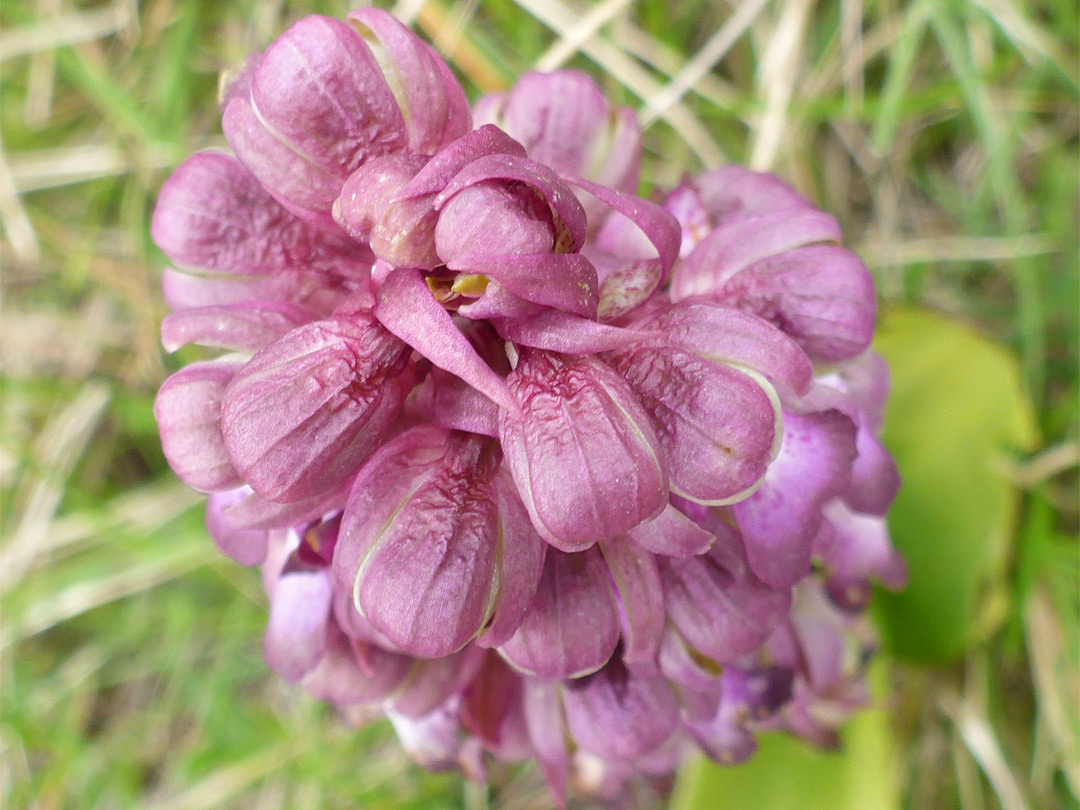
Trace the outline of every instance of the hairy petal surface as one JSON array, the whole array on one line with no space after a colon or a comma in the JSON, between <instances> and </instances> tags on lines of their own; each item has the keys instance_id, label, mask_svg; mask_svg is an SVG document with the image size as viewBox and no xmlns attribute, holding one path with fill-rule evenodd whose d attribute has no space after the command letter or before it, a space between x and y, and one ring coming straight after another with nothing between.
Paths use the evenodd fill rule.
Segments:
<instances>
[{"instance_id":1,"label":"hairy petal surface","mask_svg":"<svg viewBox=\"0 0 1080 810\"><path fill-rule=\"evenodd\" d=\"M587 548L601 538L619 534L658 514L667 502L668 486L667 471L652 427L644 410L624 380L603 363L591 357L574 357L535 350L522 350L516 369L508 376L509 389L520 407L521 417L504 410L500 415L499 434L509 469L537 530L554 546L570 551Z\"/></svg>"},{"instance_id":2,"label":"hairy petal surface","mask_svg":"<svg viewBox=\"0 0 1080 810\"><path fill-rule=\"evenodd\" d=\"M362 247L351 242L340 232L327 231L297 217L274 199L247 168L233 156L208 150L191 156L174 171L162 186L151 224L151 232L155 242L171 260L185 266L238 274L269 274L298 269L316 273L327 272L356 276L365 274L367 268Z\"/></svg>"},{"instance_id":3,"label":"hairy petal surface","mask_svg":"<svg viewBox=\"0 0 1080 810\"><path fill-rule=\"evenodd\" d=\"M359 8L350 12L346 20L363 38L378 64L402 114L409 139L409 150L429 154L470 131L471 116L464 92L443 60L424 42L388 12L373 8Z\"/></svg>"},{"instance_id":4,"label":"hairy petal surface","mask_svg":"<svg viewBox=\"0 0 1080 810\"><path fill-rule=\"evenodd\" d=\"M366 464L355 481L342 521L342 550L334 557L336 576L342 587L347 587L364 617L399 649L424 658L438 658L459 650L480 632L493 610L499 582L497 559L500 544L498 506L494 490L495 449L490 440L425 425L406 431L382 447Z\"/></svg>"},{"instance_id":5,"label":"hairy petal surface","mask_svg":"<svg viewBox=\"0 0 1080 810\"><path fill-rule=\"evenodd\" d=\"M655 426L657 438L667 460L673 492L701 503L726 504L747 497L763 476L773 456L775 440L780 429L780 405L766 383L740 370L673 349L639 349L612 354L610 362L640 397Z\"/></svg>"},{"instance_id":6,"label":"hairy petal surface","mask_svg":"<svg viewBox=\"0 0 1080 810\"><path fill-rule=\"evenodd\" d=\"M355 472L361 462L373 451L396 419L405 393L391 380L404 370L408 348L379 325L369 314L357 314L314 322L293 330L258 353L234 376L225 395L222 414L222 432L232 463L255 492L268 500L294 501L312 497L336 487Z\"/></svg>"}]
</instances>

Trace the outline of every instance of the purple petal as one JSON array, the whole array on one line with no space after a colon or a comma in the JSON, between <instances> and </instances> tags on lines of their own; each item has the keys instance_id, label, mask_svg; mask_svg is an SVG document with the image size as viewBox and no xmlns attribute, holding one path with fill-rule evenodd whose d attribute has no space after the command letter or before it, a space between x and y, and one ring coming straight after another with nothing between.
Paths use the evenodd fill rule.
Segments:
<instances>
[{"instance_id":1,"label":"purple petal","mask_svg":"<svg viewBox=\"0 0 1080 810\"><path fill-rule=\"evenodd\" d=\"M568 554L551 551L547 554L539 584L529 609L515 634L499 651L510 664L523 673L546 679L574 678L597 670L607 662L616 648L620 633L618 611L608 578L608 570L597 550L593 548L581 553Z\"/></svg>"},{"instance_id":2,"label":"purple petal","mask_svg":"<svg viewBox=\"0 0 1080 810\"><path fill-rule=\"evenodd\" d=\"M238 363L223 361L193 363L170 376L159 389L154 404L154 414L158 425L165 457L176 474L184 483L196 490L207 492L237 487L242 481L227 453L221 427L222 403L227 386L240 367Z\"/></svg>"},{"instance_id":3,"label":"purple petal","mask_svg":"<svg viewBox=\"0 0 1080 810\"><path fill-rule=\"evenodd\" d=\"M518 405L507 389L505 381L487 365L454 323L452 317L433 297L417 270L397 269L389 274L379 291L375 315L388 329L437 366L460 377L503 408L517 411Z\"/></svg>"},{"instance_id":4,"label":"purple petal","mask_svg":"<svg viewBox=\"0 0 1080 810\"><path fill-rule=\"evenodd\" d=\"M366 163L349 176L333 206L333 218L356 240L369 242L376 256L394 265L431 269L442 263L435 251L434 233L437 216L428 197L397 202L396 198L404 187L429 160L425 155L395 154L376 158Z\"/></svg>"},{"instance_id":5,"label":"purple petal","mask_svg":"<svg viewBox=\"0 0 1080 810\"><path fill-rule=\"evenodd\" d=\"M635 328L656 333L658 341L718 362L749 367L785 385L798 394L805 394L812 384L813 367L803 350L779 329L761 318L729 307L695 299L662 309L654 314L635 323Z\"/></svg>"},{"instance_id":6,"label":"purple petal","mask_svg":"<svg viewBox=\"0 0 1080 810\"><path fill-rule=\"evenodd\" d=\"M524 681L495 654L491 653L485 657L483 665L463 694L460 718L462 727L483 740L485 748L492 749L500 759L509 747L523 748L526 757L530 754L523 714Z\"/></svg>"},{"instance_id":7,"label":"purple petal","mask_svg":"<svg viewBox=\"0 0 1080 810\"><path fill-rule=\"evenodd\" d=\"M336 577L336 571L332 570L332 574L335 578L335 583L332 610L334 621L346 636L353 640L372 647L388 651L399 652L393 643L371 625L369 621L359 612L354 604L352 590L341 586ZM357 645L356 650L363 651L365 647ZM409 656L410 661L417 660Z\"/></svg>"},{"instance_id":8,"label":"purple petal","mask_svg":"<svg viewBox=\"0 0 1080 810\"><path fill-rule=\"evenodd\" d=\"M533 191L550 212L554 237L554 251L560 253L576 252L584 242L586 226L585 213L570 187L549 168L524 158L505 154L489 154L475 160L462 169L436 198L436 208L442 210L455 195L470 187L490 181L501 181L499 185L507 187L522 184ZM440 244L440 255L448 259Z\"/></svg>"},{"instance_id":9,"label":"purple petal","mask_svg":"<svg viewBox=\"0 0 1080 810\"><path fill-rule=\"evenodd\" d=\"M496 318L495 325L502 337L516 344L568 354L590 354L624 348L649 340L649 335L639 330L623 328L601 323L554 309L546 309L538 314L522 318Z\"/></svg>"},{"instance_id":10,"label":"purple petal","mask_svg":"<svg viewBox=\"0 0 1080 810\"><path fill-rule=\"evenodd\" d=\"M598 298L598 286L596 270L588 260L579 253L561 254L505 254L489 253L484 255L462 256L448 263L447 267L455 272L483 274L495 279L514 295L527 301L551 307L587 318L596 318Z\"/></svg>"},{"instance_id":11,"label":"purple petal","mask_svg":"<svg viewBox=\"0 0 1080 810\"><path fill-rule=\"evenodd\" d=\"M714 548L709 554L683 559L666 558L659 561L669 619L696 650L720 663L728 663L756 649L767 637L788 612L791 602L790 592L775 590L761 583L751 573L734 571L723 563L723 554L730 550Z\"/></svg>"},{"instance_id":12,"label":"purple petal","mask_svg":"<svg viewBox=\"0 0 1080 810\"><path fill-rule=\"evenodd\" d=\"M600 548L617 590L624 620L623 639L623 659L628 665L653 661L658 652L665 624L663 593L657 563L651 553L635 545L626 535L599 541Z\"/></svg>"},{"instance_id":13,"label":"purple petal","mask_svg":"<svg viewBox=\"0 0 1080 810\"><path fill-rule=\"evenodd\" d=\"M562 704L562 690L559 684L538 681L526 681L525 711L529 734L543 774L558 807L565 810L566 804L565 794L570 755L567 740L568 736Z\"/></svg>"},{"instance_id":14,"label":"purple petal","mask_svg":"<svg viewBox=\"0 0 1080 810\"><path fill-rule=\"evenodd\" d=\"M676 302L692 296L713 294L737 274L757 262L805 245L820 243L838 243L843 239L838 224L833 217L810 208L799 210L783 210L738 218L713 230L679 266L672 278L671 290L672 300Z\"/></svg>"},{"instance_id":15,"label":"purple petal","mask_svg":"<svg viewBox=\"0 0 1080 810\"><path fill-rule=\"evenodd\" d=\"M296 682L315 667L324 654L327 642L327 625L330 613L331 585L327 571L299 572L284 574L278 579L271 595L269 619L263 646L266 663L290 682Z\"/></svg>"},{"instance_id":16,"label":"purple petal","mask_svg":"<svg viewBox=\"0 0 1080 810\"><path fill-rule=\"evenodd\" d=\"M708 756L722 764L731 765L747 760L756 751L756 742L746 726L749 721L760 721L771 716L792 697L792 670L781 667L767 667L749 671L733 667L726 667L722 676L721 701L717 713L706 721L696 718L686 724L689 731Z\"/></svg>"},{"instance_id":17,"label":"purple petal","mask_svg":"<svg viewBox=\"0 0 1080 810\"><path fill-rule=\"evenodd\" d=\"M487 651L471 645L456 653L435 660L417 660L407 678L406 682L388 706L395 711L412 718L421 718L429 714L463 689L476 675L484 661Z\"/></svg>"},{"instance_id":18,"label":"purple petal","mask_svg":"<svg viewBox=\"0 0 1080 810\"><path fill-rule=\"evenodd\" d=\"M715 540L715 536L678 511L675 507L669 504L660 515L629 530L628 535L636 544L656 554L677 557L688 557L704 553L710 549Z\"/></svg>"},{"instance_id":19,"label":"purple petal","mask_svg":"<svg viewBox=\"0 0 1080 810\"><path fill-rule=\"evenodd\" d=\"M278 503L265 500L253 492L244 499L222 507L221 514L222 520L234 530L283 529L310 522L320 518L327 513L339 510L344 502L348 486L348 481L345 485L334 491L317 495L310 498L288 503Z\"/></svg>"},{"instance_id":20,"label":"purple petal","mask_svg":"<svg viewBox=\"0 0 1080 810\"><path fill-rule=\"evenodd\" d=\"M832 375L821 380L846 393L858 409L860 423L875 432L880 429L882 418L889 392L889 372L884 358L872 351L837 366L835 370L835 379L839 382L834 385Z\"/></svg>"},{"instance_id":21,"label":"purple petal","mask_svg":"<svg viewBox=\"0 0 1080 810\"><path fill-rule=\"evenodd\" d=\"M246 99L234 98L226 107L222 121L223 132L230 146L244 165L279 203L302 219L329 229L337 228L330 215L330 209L339 192L344 178L330 171L297 152L267 128Z\"/></svg>"},{"instance_id":22,"label":"purple petal","mask_svg":"<svg viewBox=\"0 0 1080 810\"><path fill-rule=\"evenodd\" d=\"M526 147L531 158L564 174L583 176L609 187L632 193L637 187L641 155L641 132L634 111L626 108L612 109L599 86L585 74L570 69L547 73L530 72L521 76L508 94L480 98L475 107L476 120L499 125ZM600 212L595 200L583 201L591 221Z\"/></svg>"},{"instance_id":23,"label":"purple petal","mask_svg":"<svg viewBox=\"0 0 1080 810\"><path fill-rule=\"evenodd\" d=\"M783 210L811 208L810 204L795 191L771 174L754 172L741 166L733 165L714 170L703 174L691 181L691 185L699 195L714 224L719 226L739 218Z\"/></svg>"},{"instance_id":24,"label":"purple petal","mask_svg":"<svg viewBox=\"0 0 1080 810\"><path fill-rule=\"evenodd\" d=\"M872 577L890 590L900 590L907 583L907 569L903 559L891 544L885 519L881 517L853 512L841 500L832 500L823 509L825 520L814 542L814 552L821 560L827 570L827 586L833 602L850 611L863 609L870 597L869 582Z\"/></svg>"},{"instance_id":25,"label":"purple petal","mask_svg":"<svg viewBox=\"0 0 1080 810\"><path fill-rule=\"evenodd\" d=\"M162 343L167 352L173 352L186 345L194 343L199 345L236 351L255 352L294 328L314 319L315 315L301 306L285 301L275 302L258 302L183 310L166 316L161 325Z\"/></svg>"},{"instance_id":26,"label":"purple petal","mask_svg":"<svg viewBox=\"0 0 1080 810\"><path fill-rule=\"evenodd\" d=\"M293 150L342 180L372 157L403 150L407 142L404 119L379 65L361 36L345 23L335 19L313 15L299 20L266 49L253 75L251 103L264 125Z\"/></svg>"},{"instance_id":27,"label":"purple petal","mask_svg":"<svg viewBox=\"0 0 1080 810\"><path fill-rule=\"evenodd\" d=\"M361 247L344 238L344 234L328 232L298 218L281 206L263 187L252 173L233 156L215 152L202 152L190 157L173 172L160 191L151 226L153 239L171 260L187 266L241 274L263 274L298 268L313 272L333 271L350 275L364 275L367 271Z\"/></svg>"},{"instance_id":28,"label":"purple petal","mask_svg":"<svg viewBox=\"0 0 1080 810\"><path fill-rule=\"evenodd\" d=\"M328 626L325 652L317 665L304 676L302 686L317 699L331 702L340 706L377 703L381 701L400 685L412 664L409 657L364 644L363 661L357 656L357 646L331 622Z\"/></svg>"},{"instance_id":29,"label":"purple petal","mask_svg":"<svg viewBox=\"0 0 1080 810\"><path fill-rule=\"evenodd\" d=\"M810 245L755 263L709 294L713 299L758 315L774 323L799 343L812 359L832 362L853 357L864 352L872 339L876 307L872 278L861 261L849 251L832 245Z\"/></svg>"},{"instance_id":30,"label":"purple petal","mask_svg":"<svg viewBox=\"0 0 1080 810\"><path fill-rule=\"evenodd\" d=\"M263 529L236 529L229 522L224 512L226 508L242 501L252 493L248 487L240 487L235 489L212 493L208 498L205 521L208 532L217 546L222 552L242 565L253 566L262 563L267 556L268 542L268 531Z\"/></svg>"},{"instance_id":31,"label":"purple petal","mask_svg":"<svg viewBox=\"0 0 1080 810\"><path fill-rule=\"evenodd\" d=\"M492 479L495 464L492 441L428 426L411 429L387 443L367 462L356 479L342 520L341 550L335 557L335 574L341 587L347 587L366 619L401 650L420 657L437 658L459 650L479 633L494 609L500 524Z\"/></svg>"},{"instance_id":32,"label":"purple petal","mask_svg":"<svg viewBox=\"0 0 1080 810\"><path fill-rule=\"evenodd\" d=\"M622 263L612 272L606 275L600 288L597 315L601 320L611 320L627 314L638 307L652 296L663 279L663 268L659 260L639 260Z\"/></svg>"},{"instance_id":33,"label":"purple petal","mask_svg":"<svg viewBox=\"0 0 1080 810\"><path fill-rule=\"evenodd\" d=\"M458 307L457 314L475 321L491 320L505 318L530 319L547 310L540 305L525 301L510 293L504 286L494 279L489 279L480 297L468 303L461 303ZM467 302L471 299L463 298L459 301Z\"/></svg>"},{"instance_id":34,"label":"purple petal","mask_svg":"<svg viewBox=\"0 0 1080 810\"><path fill-rule=\"evenodd\" d=\"M219 108L223 111L234 98L249 98L253 74L263 52L254 52L248 55L240 67L235 69L227 69L220 74L218 90L218 100Z\"/></svg>"},{"instance_id":35,"label":"purple petal","mask_svg":"<svg viewBox=\"0 0 1080 810\"><path fill-rule=\"evenodd\" d=\"M555 546L568 551L585 549L601 538L623 533L661 512L668 499L667 470L647 414L625 382L607 366L592 357L574 357L530 349L522 351L517 367L508 378L510 390L521 406L521 417L504 410L500 415L499 432L506 460L537 531Z\"/></svg>"},{"instance_id":36,"label":"purple petal","mask_svg":"<svg viewBox=\"0 0 1080 810\"><path fill-rule=\"evenodd\" d=\"M866 425L860 425L856 437L857 456L852 467L850 484L843 499L856 511L877 515L885 515L900 488L901 481L894 459L881 442Z\"/></svg>"},{"instance_id":37,"label":"purple petal","mask_svg":"<svg viewBox=\"0 0 1080 810\"><path fill-rule=\"evenodd\" d=\"M682 636L669 624L663 636L658 656L658 662L661 672L671 685L688 720L705 721L713 717L719 708L722 667L696 650L691 650Z\"/></svg>"},{"instance_id":38,"label":"purple petal","mask_svg":"<svg viewBox=\"0 0 1080 810\"><path fill-rule=\"evenodd\" d=\"M669 213L660 206L629 194L625 194L579 178L568 178L571 183L582 188L636 224L656 249L663 271L664 279L670 273L678 256L681 231L679 224Z\"/></svg>"},{"instance_id":39,"label":"purple petal","mask_svg":"<svg viewBox=\"0 0 1080 810\"><path fill-rule=\"evenodd\" d=\"M708 234L713 224L700 194L692 184L684 181L667 195L663 206L679 221L682 231L679 257L684 258L689 255Z\"/></svg>"},{"instance_id":40,"label":"purple petal","mask_svg":"<svg viewBox=\"0 0 1080 810\"><path fill-rule=\"evenodd\" d=\"M564 699L567 724L574 738L583 749L608 759L631 760L651 751L670 738L678 723L678 707L673 694L663 677L636 675L616 659L602 670L586 678L566 684Z\"/></svg>"},{"instance_id":41,"label":"purple petal","mask_svg":"<svg viewBox=\"0 0 1080 810\"><path fill-rule=\"evenodd\" d=\"M299 303L323 315L330 313L345 294L344 290L335 288L326 278L316 278L299 273L288 271L269 276L196 275L165 267L162 277L162 290L165 303L175 311L205 307L273 301L289 301Z\"/></svg>"},{"instance_id":42,"label":"purple petal","mask_svg":"<svg viewBox=\"0 0 1080 810\"><path fill-rule=\"evenodd\" d=\"M499 509L500 566L497 595L490 623L476 642L483 647L499 647L510 639L519 627L535 596L543 569L547 545L536 532L509 475L501 468L494 482Z\"/></svg>"},{"instance_id":43,"label":"purple petal","mask_svg":"<svg viewBox=\"0 0 1080 810\"><path fill-rule=\"evenodd\" d=\"M780 588L789 587L809 573L813 539L821 526L821 510L826 501L842 493L848 482L851 464L855 457L855 430L851 420L838 411L804 414L785 410L783 421L783 442L760 487L751 497L733 506L732 511L744 539L748 561L755 574L768 584Z\"/></svg>"},{"instance_id":44,"label":"purple petal","mask_svg":"<svg viewBox=\"0 0 1080 810\"><path fill-rule=\"evenodd\" d=\"M565 173L584 175L597 144L606 133L609 117L609 103L600 88L593 79L580 72L564 70L549 73L527 72L520 77L506 96L501 115L503 128L524 146L532 159Z\"/></svg>"},{"instance_id":45,"label":"purple petal","mask_svg":"<svg viewBox=\"0 0 1080 810\"><path fill-rule=\"evenodd\" d=\"M256 354L234 377L225 396L222 413L222 433L233 464L254 491L268 500L297 501L333 489L353 474L396 420L405 393L390 381L404 370L408 349L368 315L359 313L350 317L313 322L292 331Z\"/></svg>"},{"instance_id":46,"label":"purple petal","mask_svg":"<svg viewBox=\"0 0 1080 810\"><path fill-rule=\"evenodd\" d=\"M436 771L449 769L455 766L463 748L457 717L450 707L440 707L419 718L401 714L392 709L385 710L387 717L391 722L402 748L415 762L425 769Z\"/></svg>"},{"instance_id":47,"label":"purple petal","mask_svg":"<svg viewBox=\"0 0 1080 810\"><path fill-rule=\"evenodd\" d=\"M456 376L436 367L429 372L417 394L417 404L428 419L440 426L494 437L498 437L498 407L488 398Z\"/></svg>"},{"instance_id":48,"label":"purple petal","mask_svg":"<svg viewBox=\"0 0 1080 810\"><path fill-rule=\"evenodd\" d=\"M435 155L430 161L401 191L398 199L402 200L440 193L463 168L480 157L492 154L505 154L525 158L525 151L519 143L495 126L483 125L474 131L466 134L449 144Z\"/></svg>"},{"instance_id":49,"label":"purple petal","mask_svg":"<svg viewBox=\"0 0 1080 810\"><path fill-rule=\"evenodd\" d=\"M610 143L606 161L592 176L587 178L607 187L631 194L638 190L641 169L642 143L641 127L635 111L630 108L622 107L615 109L611 126Z\"/></svg>"},{"instance_id":50,"label":"purple petal","mask_svg":"<svg viewBox=\"0 0 1080 810\"><path fill-rule=\"evenodd\" d=\"M609 362L627 380L652 418L658 442L669 465L672 491L691 500L713 504L729 503L747 497L763 476L773 456L780 428L780 406L768 383L740 370L673 349L640 349L614 353Z\"/></svg>"},{"instance_id":51,"label":"purple petal","mask_svg":"<svg viewBox=\"0 0 1080 810\"><path fill-rule=\"evenodd\" d=\"M435 235L438 254L443 262L449 265L463 258L469 258L486 254L549 254L553 251L555 237L549 209L528 187L489 180L464 187L440 205Z\"/></svg>"},{"instance_id":52,"label":"purple petal","mask_svg":"<svg viewBox=\"0 0 1080 810\"><path fill-rule=\"evenodd\" d=\"M350 12L346 20L362 37L378 62L402 112L409 137L409 149L414 152L431 153L470 130L470 113L464 92L442 60L430 47L386 11L373 8L361 8Z\"/></svg>"},{"instance_id":53,"label":"purple petal","mask_svg":"<svg viewBox=\"0 0 1080 810\"><path fill-rule=\"evenodd\" d=\"M792 698L794 673L790 668L779 666L765 666L749 670L732 666L724 668L721 681L722 700L748 719L763 720L773 715Z\"/></svg>"}]
</instances>

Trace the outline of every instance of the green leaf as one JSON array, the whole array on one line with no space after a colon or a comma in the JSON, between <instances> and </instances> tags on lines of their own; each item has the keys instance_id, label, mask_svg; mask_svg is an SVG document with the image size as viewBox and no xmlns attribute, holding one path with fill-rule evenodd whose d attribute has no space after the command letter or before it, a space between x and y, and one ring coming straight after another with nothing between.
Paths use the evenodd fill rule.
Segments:
<instances>
[{"instance_id":1,"label":"green leaf","mask_svg":"<svg viewBox=\"0 0 1080 810\"><path fill-rule=\"evenodd\" d=\"M671 803L671 810L723 810L727 808L767 808L771 810L893 810L899 807L896 775L893 771L892 735L886 711L879 700L855 717L842 734L843 748L837 752L821 751L798 739L779 733L760 734L758 738L759 749L753 758L740 766L725 768L705 759L695 760L682 769ZM888 663L880 657L873 666L872 680L880 686L884 684Z\"/></svg>"},{"instance_id":2,"label":"green leaf","mask_svg":"<svg viewBox=\"0 0 1080 810\"><path fill-rule=\"evenodd\" d=\"M890 363L892 390L886 412L884 440L896 459L904 483L888 518L894 542L906 559L911 573L909 586L901 594L879 594L876 602L881 628L890 649L898 655L924 660L942 660L959 656L971 641L979 593L990 581L1010 547L1019 495L1004 473L1004 461L1018 449L1030 449L1036 442L1033 409L1023 387L1017 358L958 323L924 311L905 309L888 312L883 318L875 346Z\"/></svg>"}]
</instances>

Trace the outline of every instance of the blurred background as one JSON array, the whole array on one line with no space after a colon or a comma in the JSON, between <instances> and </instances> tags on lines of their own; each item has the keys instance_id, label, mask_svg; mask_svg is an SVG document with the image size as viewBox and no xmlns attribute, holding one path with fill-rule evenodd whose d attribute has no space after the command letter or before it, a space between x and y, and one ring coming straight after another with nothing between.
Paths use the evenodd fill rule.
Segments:
<instances>
[{"instance_id":1,"label":"blurred background","mask_svg":"<svg viewBox=\"0 0 1080 810\"><path fill-rule=\"evenodd\" d=\"M845 734L842 752L822 755L785 739L766 739L753 763L731 771L694 761L682 772L670 805L677 809L1002 810L1076 808L1080 794L1078 476L1078 8L1075 0L603 0L405 0L389 7L436 45L473 97L506 87L527 68L579 67L601 82L614 100L638 108L645 130L644 194L707 167L737 162L777 173L842 222L848 240L876 276L881 302L879 348L894 369L885 436L906 481L889 521L913 574L905 594L879 594L874 612L883 646L873 671L875 703ZM0 8L0 214L3 230L0 610L0 800L5 808L466 808L545 808L551 804L534 767L498 770L489 789L411 766L382 722L360 730L269 674L260 657L265 604L258 576L218 554L202 527L201 498L173 479L162 458L151 408L155 388L178 363L159 348L161 256L148 237L156 190L171 168L196 149L223 144L216 100L217 77L308 12L344 15L348 3L265 0L6 0Z\"/></svg>"}]
</instances>

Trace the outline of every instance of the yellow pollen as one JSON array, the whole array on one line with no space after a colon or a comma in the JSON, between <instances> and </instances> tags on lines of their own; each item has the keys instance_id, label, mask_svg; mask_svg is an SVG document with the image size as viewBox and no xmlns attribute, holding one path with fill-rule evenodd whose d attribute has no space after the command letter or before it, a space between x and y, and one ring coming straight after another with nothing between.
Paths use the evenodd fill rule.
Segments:
<instances>
[{"instance_id":1,"label":"yellow pollen","mask_svg":"<svg viewBox=\"0 0 1080 810\"><path fill-rule=\"evenodd\" d=\"M484 293L489 282L489 278L485 275L481 274L463 274L456 277L452 285L451 290L456 293L471 297L478 297Z\"/></svg>"}]
</instances>

